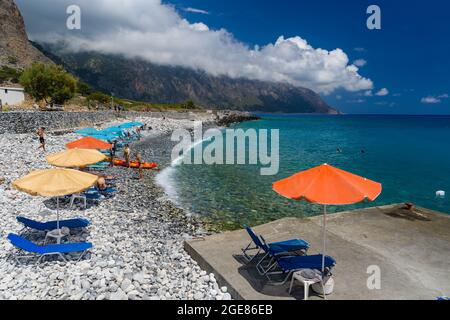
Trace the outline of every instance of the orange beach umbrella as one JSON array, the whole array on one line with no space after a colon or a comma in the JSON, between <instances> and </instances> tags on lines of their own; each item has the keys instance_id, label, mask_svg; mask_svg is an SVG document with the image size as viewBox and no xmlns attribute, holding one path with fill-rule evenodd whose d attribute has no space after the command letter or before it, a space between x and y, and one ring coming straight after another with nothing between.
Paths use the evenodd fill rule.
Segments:
<instances>
[{"instance_id":1,"label":"orange beach umbrella","mask_svg":"<svg viewBox=\"0 0 450 320\"><path fill-rule=\"evenodd\" d=\"M329 165L325 164L299 173L286 179L274 183L273 187L276 192L285 197L296 200L305 200L311 203L326 205L347 205L361 202L366 200L373 201L380 195L382 188L381 184L339 169Z\"/></svg>"},{"instance_id":2,"label":"orange beach umbrella","mask_svg":"<svg viewBox=\"0 0 450 320\"><path fill-rule=\"evenodd\" d=\"M111 149L112 145L101 140L96 139L92 137L85 137L76 141L69 143L66 145L67 149L89 149L106 150Z\"/></svg>"},{"instance_id":3,"label":"orange beach umbrella","mask_svg":"<svg viewBox=\"0 0 450 320\"><path fill-rule=\"evenodd\" d=\"M365 201L373 201L381 194L382 188L381 184L336 168L327 164L325 164L296 174L291 177L278 181L273 184L273 190L287 198L295 200L305 200L311 203L324 205L323 226L323 259L322 272L325 272L324 268L326 244L326 209L327 205L346 205L353 204Z\"/></svg>"}]
</instances>

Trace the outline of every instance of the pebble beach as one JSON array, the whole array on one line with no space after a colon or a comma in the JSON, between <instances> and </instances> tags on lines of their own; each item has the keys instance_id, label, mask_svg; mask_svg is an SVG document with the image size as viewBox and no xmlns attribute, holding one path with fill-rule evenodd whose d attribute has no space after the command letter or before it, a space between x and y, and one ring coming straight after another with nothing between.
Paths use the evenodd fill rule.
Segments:
<instances>
[{"instance_id":1,"label":"pebble beach","mask_svg":"<svg viewBox=\"0 0 450 320\"><path fill-rule=\"evenodd\" d=\"M85 241L91 242L94 246L81 261L65 263L56 259L48 259L38 266L34 261L20 265L8 257L16 252L6 238L9 233L21 233L22 226L16 221L17 215L40 221L56 220L56 201L46 198L34 197L11 188L11 182L34 170L50 168L45 159L45 155L65 150L65 144L81 137L75 133L55 134L48 133L46 137L47 152L38 149L37 134L0 134L0 213L2 217L0 221L0 299L13 300L19 299L86 300L164 300L169 299L206 300L228 300L232 298L225 287L220 287L214 276L202 270L183 249L184 240L205 236L206 232L199 221L186 214L167 199L163 191L154 181L158 171L145 171L145 180L139 181L137 171L116 167L107 169L106 173L117 178L116 193L113 197L103 199L99 204L89 203L86 211L77 201L77 207L70 210L68 200L60 203L60 215L62 219L81 217L89 219L92 223L87 229L70 233L70 242ZM173 144L170 140L171 131L177 128L192 128L194 119L169 119L140 117L132 120L144 122L152 130L144 131L142 140L131 145L132 154L139 150L144 160L158 162L162 168L170 164L170 155ZM27 237L36 242L43 241L43 234L26 232ZM212 115L204 114L197 119L213 124ZM105 127L118 124L117 122L101 124Z\"/></svg>"}]
</instances>

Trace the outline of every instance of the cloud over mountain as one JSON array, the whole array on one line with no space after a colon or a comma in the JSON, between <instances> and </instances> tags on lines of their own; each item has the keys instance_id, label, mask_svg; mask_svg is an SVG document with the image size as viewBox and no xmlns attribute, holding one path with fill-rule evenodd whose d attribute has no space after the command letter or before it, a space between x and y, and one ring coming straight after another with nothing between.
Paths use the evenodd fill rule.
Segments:
<instances>
[{"instance_id":1,"label":"cloud over mountain","mask_svg":"<svg viewBox=\"0 0 450 320\"><path fill-rule=\"evenodd\" d=\"M372 81L360 75L358 67L350 63L347 55L342 49L327 50L313 47L304 39L298 36L287 38L280 36L274 43L252 48L239 41L225 29L213 30L203 23L191 23L182 17L173 6L162 3L158 0L41 0L37 1L17 0L25 18L31 38L39 42L55 42L63 40L69 45L68 50L75 51L95 51L103 53L118 54L133 58L141 58L156 64L188 67L203 71L216 76L224 75L234 78L244 78L267 81L284 82L309 88L327 94L339 89L350 91L370 90L374 87ZM80 6L82 14L82 30L69 31L66 27L66 7L74 4Z\"/></svg>"}]
</instances>

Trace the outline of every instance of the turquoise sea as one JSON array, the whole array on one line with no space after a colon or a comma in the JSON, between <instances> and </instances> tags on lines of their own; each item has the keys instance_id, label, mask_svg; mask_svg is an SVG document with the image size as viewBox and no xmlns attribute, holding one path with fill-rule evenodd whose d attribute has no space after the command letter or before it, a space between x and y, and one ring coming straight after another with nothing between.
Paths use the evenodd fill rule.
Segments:
<instances>
[{"instance_id":1,"label":"turquoise sea","mask_svg":"<svg viewBox=\"0 0 450 320\"><path fill-rule=\"evenodd\" d=\"M330 207L330 213L360 207L389 204L409 201L421 206L440 211L450 213L450 116L408 116L354 115L332 116L298 115L294 116L275 115L261 115L263 120L238 124L235 128L280 129L280 170L276 176L260 176L260 166L242 165L182 165L171 167L167 188L169 195L181 206L191 212L202 216L225 229L233 229L246 224L255 225L286 216L307 216L320 214L321 208L302 202L291 201L278 196L271 188L272 183L300 171L325 163L333 165L382 183L383 193L376 202L343 207ZM447 198L436 198L436 193L439 189L447 192Z\"/></svg>"}]
</instances>

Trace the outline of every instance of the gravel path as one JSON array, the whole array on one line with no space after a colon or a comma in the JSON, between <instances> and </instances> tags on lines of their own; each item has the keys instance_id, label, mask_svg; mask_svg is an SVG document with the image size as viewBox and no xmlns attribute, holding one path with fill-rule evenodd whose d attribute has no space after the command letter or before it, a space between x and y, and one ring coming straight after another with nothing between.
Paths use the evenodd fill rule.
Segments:
<instances>
[{"instance_id":1,"label":"gravel path","mask_svg":"<svg viewBox=\"0 0 450 320\"><path fill-rule=\"evenodd\" d=\"M36 169L49 168L42 151L37 150L38 144L36 136L28 134L2 134L0 138L0 215L0 299L99 299L125 300L131 299L231 299L226 287L220 288L213 275L201 270L183 249L183 240L204 235L201 224L186 215L165 198L162 190L154 184L154 178L157 172L145 171L145 181L138 181L136 171L119 168L108 169L108 173L118 177L117 188L119 192L115 197L105 199L98 205L92 205L85 211L80 208L68 210L68 203L62 203L61 216L65 219L77 217L87 217L93 224L86 230L71 233L70 241L91 241L94 247L81 262L65 264L56 260L51 260L38 266L34 263L19 266L12 260L6 260L8 255L15 252L5 237L10 233L20 233L21 227L15 219L19 215L42 221L54 219L55 201L43 198L30 196L9 187L12 181ZM138 118L154 129L144 133L147 139L131 146L132 151L141 150L145 159L168 164L171 150L170 133L175 128L192 127L192 120L181 120ZM47 135L47 154L63 150L65 144L78 138L74 133L60 136ZM36 242L42 241L42 235L30 233L25 235Z\"/></svg>"}]
</instances>

